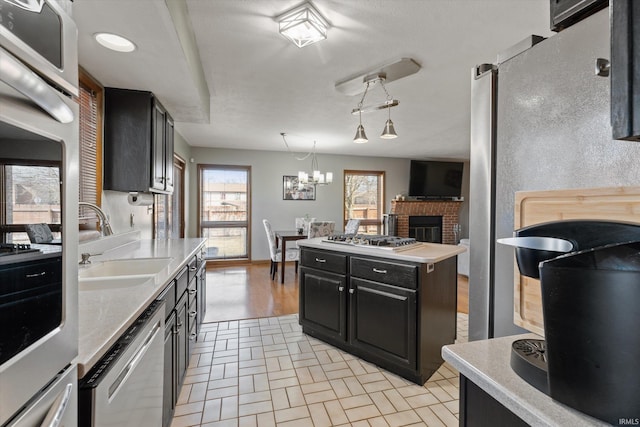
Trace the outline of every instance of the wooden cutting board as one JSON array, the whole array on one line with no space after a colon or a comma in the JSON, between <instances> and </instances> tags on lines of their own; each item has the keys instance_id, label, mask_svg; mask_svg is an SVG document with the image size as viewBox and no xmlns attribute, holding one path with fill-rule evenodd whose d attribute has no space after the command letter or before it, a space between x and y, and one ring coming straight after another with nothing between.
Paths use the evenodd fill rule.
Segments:
<instances>
[{"instance_id":1,"label":"wooden cutting board","mask_svg":"<svg viewBox=\"0 0 640 427\"><path fill-rule=\"evenodd\" d=\"M532 225L552 221L575 219L594 219L633 222L640 223L640 187L611 187L607 188L598 188L516 192L515 201L514 230ZM544 331L540 284L539 280L528 278L520 275L517 264L514 269L514 323L530 331L544 336Z\"/></svg>"}]
</instances>

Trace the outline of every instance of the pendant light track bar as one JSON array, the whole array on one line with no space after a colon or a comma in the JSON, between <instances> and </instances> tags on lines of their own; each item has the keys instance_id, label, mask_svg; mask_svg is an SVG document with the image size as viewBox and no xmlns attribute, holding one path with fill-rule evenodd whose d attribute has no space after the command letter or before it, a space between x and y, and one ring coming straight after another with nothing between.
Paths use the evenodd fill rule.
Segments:
<instances>
[{"instance_id":1,"label":"pendant light track bar","mask_svg":"<svg viewBox=\"0 0 640 427\"><path fill-rule=\"evenodd\" d=\"M399 101L394 99L390 101L375 105L365 106L361 108L355 108L352 110L352 114L355 115L359 114L360 112L364 113L376 111L394 107L399 105Z\"/></svg>"},{"instance_id":2,"label":"pendant light track bar","mask_svg":"<svg viewBox=\"0 0 640 427\"><path fill-rule=\"evenodd\" d=\"M421 65L411 58L401 58L401 59L350 77L335 83L335 89L340 92L348 96L351 96L363 93L365 89L363 84L372 79L371 78L381 74L385 75L385 83L389 83L416 73L420 70Z\"/></svg>"}]
</instances>

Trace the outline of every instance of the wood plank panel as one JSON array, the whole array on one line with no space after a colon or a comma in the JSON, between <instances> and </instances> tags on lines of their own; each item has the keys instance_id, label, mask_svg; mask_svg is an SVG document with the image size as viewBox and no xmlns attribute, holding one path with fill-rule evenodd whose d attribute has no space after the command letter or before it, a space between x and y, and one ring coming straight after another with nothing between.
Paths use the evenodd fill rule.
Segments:
<instances>
[{"instance_id":1,"label":"wood plank panel","mask_svg":"<svg viewBox=\"0 0 640 427\"><path fill-rule=\"evenodd\" d=\"M577 219L611 220L613 221L640 222L640 186L632 187L617 187L516 192L515 201L514 228L517 229L536 224L553 221ZM544 327L542 311L540 281L520 275L516 264L514 270L514 323L534 333L544 335Z\"/></svg>"}]
</instances>

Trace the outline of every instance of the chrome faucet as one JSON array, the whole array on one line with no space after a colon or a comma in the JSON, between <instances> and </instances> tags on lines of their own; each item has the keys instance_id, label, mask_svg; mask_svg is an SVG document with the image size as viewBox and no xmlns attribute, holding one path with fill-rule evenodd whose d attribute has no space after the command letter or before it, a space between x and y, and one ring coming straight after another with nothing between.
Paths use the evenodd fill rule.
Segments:
<instances>
[{"instance_id":1,"label":"chrome faucet","mask_svg":"<svg viewBox=\"0 0 640 427\"><path fill-rule=\"evenodd\" d=\"M81 260L79 263L79 265L86 265L91 264L90 257L99 255L103 255L100 253L101 254L82 253L81 256Z\"/></svg>"},{"instance_id":2,"label":"chrome faucet","mask_svg":"<svg viewBox=\"0 0 640 427\"><path fill-rule=\"evenodd\" d=\"M102 236L108 236L113 234L112 229L106 215L102 209L98 206L94 204L86 202L79 202L79 206L84 206L89 208L96 212L98 217Z\"/></svg>"}]
</instances>

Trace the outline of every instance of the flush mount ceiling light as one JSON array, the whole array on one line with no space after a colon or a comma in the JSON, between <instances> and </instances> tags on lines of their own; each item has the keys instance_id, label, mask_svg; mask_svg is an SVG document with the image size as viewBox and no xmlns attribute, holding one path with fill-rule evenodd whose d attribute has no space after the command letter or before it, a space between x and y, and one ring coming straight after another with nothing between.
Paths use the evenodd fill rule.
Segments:
<instances>
[{"instance_id":1,"label":"flush mount ceiling light","mask_svg":"<svg viewBox=\"0 0 640 427\"><path fill-rule=\"evenodd\" d=\"M292 9L275 18L279 25L279 31L283 36L291 41L300 48L304 47L327 38L327 32L328 24L325 18L315 9L311 3L306 2Z\"/></svg>"},{"instance_id":2,"label":"flush mount ceiling light","mask_svg":"<svg viewBox=\"0 0 640 427\"><path fill-rule=\"evenodd\" d=\"M314 140L312 151L301 157L293 157L297 160L303 161L311 157L311 174L303 171L298 171L298 185L301 189L305 185L311 184L315 186L320 185L327 185L333 183L333 173L331 172L321 173L318 164L316 153L316 143ZM280 132L288 152L293 155L287 142L285 132Z\"/></svg>"},{"instance_id":3,"label":"flush mount ceiling light","mask_svg":"<svg viewBox=\"0 0 640 427\"><path fill-rule=\"evenodd\" d=\"M133 51L136 49L136 45L129 40L121 36L115 34L109 33L95 33L94 37L98 43L107 48L115 51L128 53Z\"/></svg>"},{"instance_id":4,"label":"flush mount ceiling light","mask_svg":"<svg viewBox=\"0 0 640 427\"><path fill-rule=\"evenodd\" d=\"M387 139L392 139L397 138L393 123L390 116L390 109L395 106L399 105L399 101L391 97L384 84L386 77L386 73L379 73L374 75L366 76L364 80L366 86L362 97L356 108L352 110L352 114L359 114L359 125L353 141L356 143L364 143L368 142L361 119L362 112L376 111L382 109L388 109L388 118L380 138ZM362 106L370 88L371 87L378 84L381 86L386 95L386 99L383 103L367 106Z\"/></svg>"}]
</instances>

